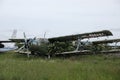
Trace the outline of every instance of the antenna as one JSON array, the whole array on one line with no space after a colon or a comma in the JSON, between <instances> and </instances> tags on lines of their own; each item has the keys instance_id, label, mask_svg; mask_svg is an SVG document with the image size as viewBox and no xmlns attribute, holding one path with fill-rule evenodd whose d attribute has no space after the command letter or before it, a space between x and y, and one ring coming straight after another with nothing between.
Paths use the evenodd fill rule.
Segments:
<instances>
[{"instance_id":1,"label":"antenna","mask_svg":"<svg viewBox=\"0 0 120 80\"><path fill-rule=\"evenodd\" d=\"M17 31L15 28L13 31L13 33L11 37L13 39L17 38L16 37Z\"/></svg>"}]
</instances>

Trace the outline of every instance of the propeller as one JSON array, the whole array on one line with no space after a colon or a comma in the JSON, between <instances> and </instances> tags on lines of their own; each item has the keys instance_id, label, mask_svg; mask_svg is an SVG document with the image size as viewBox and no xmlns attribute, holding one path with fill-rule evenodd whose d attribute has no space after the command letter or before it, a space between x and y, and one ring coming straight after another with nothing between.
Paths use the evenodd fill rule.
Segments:
<instances>
[{"instance_id":1,"label":"propeller","mask_svg":"<svg viewBox=\"0 0 120 80\"><path fill-rule=\"evenodd\" d=\"M27 39L26 36L25 32L23 33L24 37L24 42L25 40L24 45L24 47L27 52L27 55L29 59L29 54L31 53L28 52L29 44L34 40L32 39ZM28 42L28 40L29 40L29 41Z\"/></svg>"},{"instance_id":2,"label":"propeller","mask_svg":"<svg viewBox=\"0 0 120 80\"><path fill-rule=\"evenodd\" d=\"M19 52L22 53L20 52L27 53L28 58L29 58L29 54L30 54L29 50L29 46L36 38L31 39L27 39L25 32L23 33L24 37L24 45L15 52Z\"/></svg>"},{"instance_id":3,"label":"propeller","mask_svg":"<svg viewBox=\"0 0 120 80\"><path fill-rule=\"evenodd\" d=\"M25 40L24 44L26 49L28 50L28 43L25 32L23 33L24 37L24 42Z\"/></svg>"},{"instance_id":4,"label":"propeller","mask_svg":"<svg viewBox=\"0 0 120 80\"><path fill-rule=\"evenodd\" d=\"M24 33L24 42L25 40L24 45L25 49L27 49L28 51L29 46L36 38L36 37L29 39L28 40L24 31L23 35Z\"/></svg>"}]
</instances>

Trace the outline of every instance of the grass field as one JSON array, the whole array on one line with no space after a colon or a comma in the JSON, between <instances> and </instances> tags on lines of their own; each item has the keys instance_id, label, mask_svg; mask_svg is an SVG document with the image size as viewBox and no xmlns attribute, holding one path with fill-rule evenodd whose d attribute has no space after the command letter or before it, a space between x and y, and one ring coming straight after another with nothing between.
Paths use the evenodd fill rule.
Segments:
<instances>
[{"instance_id":1,"label":"grass field","mask_svg":"<svg viewBox=\"0 0 120 80\"><path fill-rule=\"evenodd\" d=\"M104 55L88 55L73 57L65 59L56 58L48 59L38 57L34 57L32 56L28 59L25 55L17 54L12 52L9 52L5 53L0 53L0 80L120 80L120 57Z\"/></svg>"}]
</instances>

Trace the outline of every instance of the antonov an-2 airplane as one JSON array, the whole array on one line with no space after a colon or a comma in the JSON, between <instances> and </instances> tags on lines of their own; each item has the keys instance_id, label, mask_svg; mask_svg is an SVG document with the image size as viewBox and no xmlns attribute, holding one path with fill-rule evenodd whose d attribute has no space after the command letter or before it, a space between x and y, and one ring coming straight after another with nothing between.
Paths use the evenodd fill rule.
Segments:
<instances>
[{"instance_id":1,"label":"antonov an-2 airplane","mask_svg":"<svg viewBox=\"0 0 120 80\"><path fill-rule=\"evenodd\" d=\"M25 44L15 52L23 53L27 53L29 57L29 54L31 54L31 50L30 52L29 49L30 44L35 45L41 45L41 43L47 43L62 42L73 41L77 41L77 45L75 51L74 49L73 54L76 50L76 52L79 51L80 46L81 44L81 40L84 39L95 38L107 36L112 36L113 34L108 30L104 30L100 31L92 32L80 34L71 35L58 37L50 38L45 39L47 38L39 38L27 39L25 33L24 34L24 38L22 39L10 39L9 38L10 42L23 43ZM3 47L3 46L1 43L0 45ZM37 53L37 50L36 51Z\"/></svg>"},{"instance_id":2,"label":"antonov an-2 airplane","mask_svg":"<svg viewBox=\"0 0 120 80\"><path fill-rule=\"evenodd\" d=\"M21 53L27 53L27 54L29 58L29 54L31 54L31 51L29 49L32 43L32 45L37 45L37 47L41 46L42 43L48 43L52 44L56 42L67 42L71 41L71 42L75 41L77 42L76 47L76 49L72 51L70 51L59 53L55 53L58 54L67 54L74 53L78 53L80 52L80 48L82 47L80 47L82 42L81 40L85 39L94 38L103 37L112 36L113 34L108 30L104 30L100 31L92 32L87 33L79 34L64 36L51 38L39 38L27 39L25 33L24 34L24 38L22 39L17 39L13 38L5 41L0 41L0 49L3 49L4 47L5 46L1 43L10 43L12 42L17 43L21 43L24 45L17 50L16 51L16 52ZM102 43L101 41L99 42L100 41L95 41L91 43L96 44ZM113 40L108 40L108 42L115 41ZM48 58L50 55L51 54L47 54ZM39 49L38 51L37 49L35 53L39 51ZM9 51L8 49L7 51Z\"/></svg>"}]
</instances>

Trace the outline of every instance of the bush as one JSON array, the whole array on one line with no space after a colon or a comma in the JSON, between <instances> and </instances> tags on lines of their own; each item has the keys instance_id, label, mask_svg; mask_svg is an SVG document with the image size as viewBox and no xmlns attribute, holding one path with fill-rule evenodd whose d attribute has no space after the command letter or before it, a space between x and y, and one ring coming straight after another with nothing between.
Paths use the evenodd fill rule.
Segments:
<instances>
[{"instance_id":1,"label":"bush","mask_svg":"<svg viewBox=\"0 0 120 80\"><path fill-rule=\"evenodd\" d=\"M74 48L71 42L55 42L51 44L49 44L48 50L50 54L59 53L69 51L73 51L74 49Z\"/></svg>"},{"instance_id":2,"label":"bush","mask_svg":"<svg viewBox=\"0 0 120 80\"><path fill-rule=\"evenodd\" d=\"M29 48L29 49L32 53L32 54L45 55L48 53L48 45L46 44L43 44L39 45L31 45Z\"/></svg>"}]
</instances>

